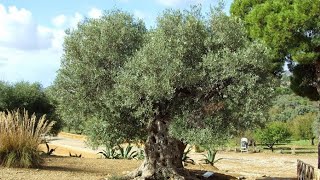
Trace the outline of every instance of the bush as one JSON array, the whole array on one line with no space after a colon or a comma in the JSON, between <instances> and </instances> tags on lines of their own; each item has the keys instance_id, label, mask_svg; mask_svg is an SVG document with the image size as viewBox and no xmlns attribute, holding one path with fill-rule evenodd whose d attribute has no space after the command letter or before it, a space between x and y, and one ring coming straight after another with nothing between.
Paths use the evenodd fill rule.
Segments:
<instances>
[{"instance_id":1,"label":"bush","mask_svg":"<svg viewBox=\"0 0 320 180\"><path fill-rule=\"evenodd\" d=\"M37 149L42 140L42 136L48 133L51 129L54 123L55 122L48 122L45 118L45 116L43 116L38 120L34 114L29 118L28 112L24 110L22 114L18 111L6 112L0 112L0 164L7 167L23 167L27 168L32 167L38 167L41 165L42 161Z\"/></svg>"},{"instance_id":2,"label":"bush","mask_svg":"<svg viewBox=\"0 0 320 180\"><path fill-rule=\"evenodd\" d=\"M138 155L139 155L137 151L134 151L132 150L133 146L132 147L129 143L126 147L122 147L119 145L113 148L106 148L106 150L104 150L98 153L98 154L102 154L106 159L132 159L139 158Z\"/></svg>"},{"instance_id":3,"label":"bush","mask_svg":"<svg viewBox=\"0 0 320 180\"><path fill-rule=\"evenodd\" d=\"M1 93L0 102L0 111L4 111L8 110L11 111L19 109L24 109L28 111L31 116L34 112L37 117L40 117L46 114L49 121L55 121L55 123L51 130L50 134L56 135L62 128L62 122L55 110L57 103L51 95L53 90L49 88L45 89L38 83L31 83L22 81L14 84L11 84L0 81L0 95Z\"/></svg>"}]
</instances>

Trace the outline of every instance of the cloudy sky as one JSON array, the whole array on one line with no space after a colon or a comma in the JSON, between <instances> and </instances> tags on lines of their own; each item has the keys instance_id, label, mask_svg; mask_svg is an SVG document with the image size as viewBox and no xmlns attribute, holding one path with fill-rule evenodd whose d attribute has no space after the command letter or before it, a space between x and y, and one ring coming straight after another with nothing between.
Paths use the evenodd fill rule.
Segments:
<instances>
[{"instance_id":1,"label":"cloudy sky","mask_svg":"<svg viewBox=\"0 0 320 180\"><path fill-rule=\"evenodd\" d=\"M32 82L39 82L45 87L51 85L54 80L60 65L60 58L63 52L62 47L65 29L75 27L77 23L85 17L92 18L97 18L102 15L103 10L114 9L121 9L129 12L142 19L146 22L147 27L154 26L156 17L166 8L183 9L187 8L191 5L201 3L204 10L208 9L210 5L216 5L219 0L57 0L53 1L35 0L0 0L0 80L12 83L22 80ZM228 9L232 0L226 0L226 9Z\"/></svg>"}]
</instances>

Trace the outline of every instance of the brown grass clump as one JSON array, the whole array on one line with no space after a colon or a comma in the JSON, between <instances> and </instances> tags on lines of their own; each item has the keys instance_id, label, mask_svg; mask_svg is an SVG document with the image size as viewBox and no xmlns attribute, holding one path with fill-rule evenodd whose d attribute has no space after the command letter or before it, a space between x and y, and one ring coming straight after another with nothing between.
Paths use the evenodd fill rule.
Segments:
<instances>
[{"instance_id":1,"label":"brown grass clump","mask_svg":"<svg viewBox=\"0 0 320 180\"><path fill-rule=\"evenodd\" d=\"M41 158L37 149L42 140L43 135L47 134L51 129L54 123L54 122L49 123L45 118L45 116L43 116L38 120L34 114L29 117L28 112L24 110L22 114L18 109L17 111L7 112L0 112L0 165L8 167L22 167L26 168L33 167L39 167L42 162L42 158Z\"/></svg>"}]
</instances>

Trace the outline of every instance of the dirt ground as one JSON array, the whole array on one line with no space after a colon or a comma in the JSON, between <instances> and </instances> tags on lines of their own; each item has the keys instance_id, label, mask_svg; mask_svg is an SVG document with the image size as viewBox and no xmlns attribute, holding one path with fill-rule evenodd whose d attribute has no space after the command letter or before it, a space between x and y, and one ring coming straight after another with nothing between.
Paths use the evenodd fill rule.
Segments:
<instances>
[{"instance_id":1,"label":"dirt ground","mask_svg":"<svg viewBox=\"0 0 320 180\"><path fill-rule=\"evenodd\" d=\"M140 165L141 161L135 160L116 160L102 159L97 153L100 149L94 150L90 149L83 143L83 139L76 137L66 137L64 136L59 139L55 139L49 143L50 148L57 148L53 156L46 157L44 167L40 169L24 169L0 168L0 180L100 180L105 179L113 175L122 175L137 168ZM253 153L219 152L218 151L216 159L220 159L215 165L214 167L202 164L200 160L203 158L203 154L194 152L188 155L197 162L195 165L187 164L186 168L199 171L200 169L202 174L207 171L211 171L217 174L222 174L229 175L235 178L243 176L247 179L296 179L297 158L316 167L317 161L317 154L293 155L289 154L267 153ZM83 158L69 157L69 153L73 154L82 155ZM43 145L39 148L45 152L45 146Z\"/></svg>"},{"instance_id":2,"label":"dirt ground","mask_svg":"<svg viewBox=\"0 0 320 180\"><path fill-rule=\"evenodd\" d=\"M0 168L0 179L3 180L100 180L105 179L113 175L122 175L137 168L140 165L141 161L135 160L111 160L107 159L85 158L52 156L45 158L44 168L37 169ZM271 154L266 154L262 153L256 154L237 153L229 152L228 153L222 152L217 155L217 158L224 158L215 164L216 168L201 164L192 165L190 164L185 168L206 171L211 171L222 174L230 175L234 177L238 177L243 176L247 179L295 179L296 175L296 160L301 159L306 162L315 164L316 155L306 156ZM199 154L194 154L190 157L199 158Z\"/></svg>"}]
</instances>

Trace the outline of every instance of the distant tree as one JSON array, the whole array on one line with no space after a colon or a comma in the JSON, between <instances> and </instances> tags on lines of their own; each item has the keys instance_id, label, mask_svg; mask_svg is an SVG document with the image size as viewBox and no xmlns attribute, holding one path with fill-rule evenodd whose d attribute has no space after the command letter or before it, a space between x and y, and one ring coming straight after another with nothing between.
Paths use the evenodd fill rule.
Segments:
<instances>
[{"instance_id":1,"label":"distant tree","mask_svg":"<svg viewBox=\"0 0 320 180\"><path fill-rule=\"evenodd\" d=\"M272 101L272 105L270 109L269 110L269 115L271 120L275 121L290 122L290 121L298 116L301 116L310 113L314 113L318 112L318 109L316 105L312 102L309 99L298 96L292 93L291 94L279 95Z\"/></svg>"},{"instance_id":2,"label":"distant tree","mask_svg":"<svg viewBox=\"0 0 320 180\"><path fill-rule=\"evenodd\" d=\"M147 33L142 22L135 20L132 16L120 11L112 11L105 14L99 19L90 19L79 24L77 28L67 34L64 45L65 49L60 70L55 85L61 111L73 111L72 114L83 113L86 120L91 127L92 139L101 143L110 144L136 139L144 140L145 150L145 161L133 176L154 179L183 179L178 169L182 168L182 158L186 143L203 144L212 144L239 130L259 123L264 120L264 113L273 92L273 76L267 70L269 56L266 48L260 44L252 43L247 40L243 26L237 20L215 11L210 17L207 23L202 16L199 9L195 8L190 11L166 11L158 19L157 26Z\"/></svg>"},{"instance_id":3,"label":"distant tree","mask_svg":"<svg viewBox=\"0 0 320 180\"><path fill-rule=\"evenodd\" d=\"M274 57L273 61L275 61L279 70L282 66L285 59L291 61L291 69L293 73L291 87L299 95L311 98L313 100L318 100L320 92L320 18L320 1L310 1L290 0L286 1L282 0L235 0L231 7L231 14L240 18L244 21L249 34L250 38L260 40L273 50Z\"/></svg>"},{"instance_id":4,"label":"distant tree","mask_svg":"<svg viewBox=\"0 0 320 180\"><path fill-rule=\"evenodd\" d=\"M264 128L257 130L255 134L256 138L260 143L265 145L271 149L273 153L273 148L276 143L287 142L287 141L291 136L291 134L288 127L286 123L278 121L275 121L268 123L265 128Z\"/></svg>"},{"instance_id":5,"label":"distant tree","mask_svg":"<svg viewBox=\"0 0 320 180\"><path fill-rule=\"evenodd\" d=\"M56 113L55 115L55 104L49 98L46 94L44 88L42 88L41 84L37 83L31 83L21 81L23 82L18 82L14 84L4 83L6 82L0 82L0 94L1 92L0 101L0 111L11 111L19 109L21 110L27 110L31 114L35 114L38 118L45 114L47 115L47 119L51 121L56 121L56 122L51 131L51 133L56 134L61 129L62 125L60 119Z\"/></svg>"},{"instance_id":6,"label":"distant tree","mask_svg":"<svg viewBox=\"0 0 320 180\"><path fill-rule=\"evenodd\" d=\"M1 93L0 100L0 111L6 111L4 110L8 109L8 103L10 102L10 98L11 88L9 84L5 82L1 81L0 82L0 95Z\"/></svg>"},{"instance_id":7,"label":"distant tree","mask_svg":"<svg viewBox=\"0 0 320 180\"><path fill-rule=\"evenodd\" d=\"M289 124L291 132L294 138L298 140L303 139L303 140L308 139L312 140L311 141L311 145L314 145L315 133L314 135L313 127L315 119L316 119L317 113L313 112L315 113L308 113L303 115L299 115L294 118Z\"/></svg>"}]
</instances>

